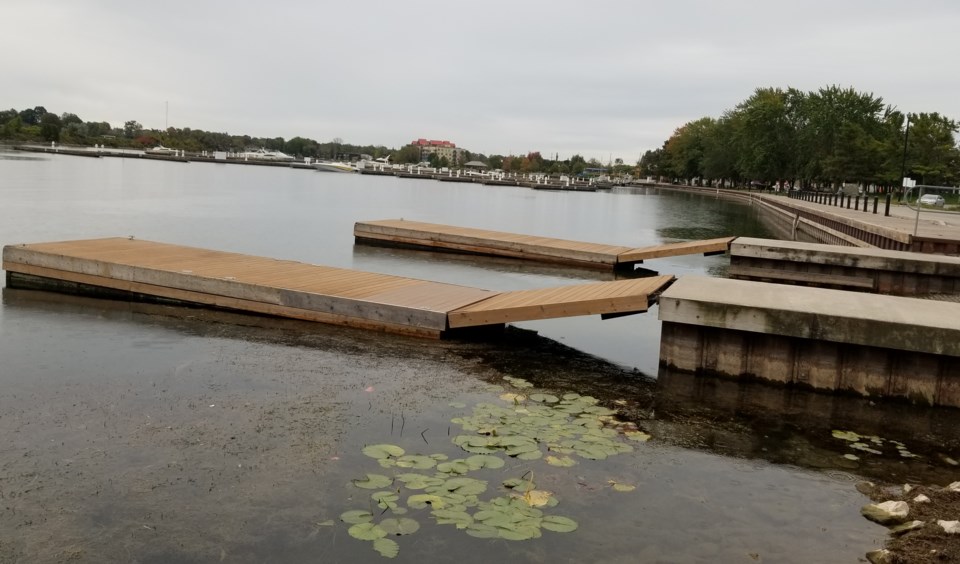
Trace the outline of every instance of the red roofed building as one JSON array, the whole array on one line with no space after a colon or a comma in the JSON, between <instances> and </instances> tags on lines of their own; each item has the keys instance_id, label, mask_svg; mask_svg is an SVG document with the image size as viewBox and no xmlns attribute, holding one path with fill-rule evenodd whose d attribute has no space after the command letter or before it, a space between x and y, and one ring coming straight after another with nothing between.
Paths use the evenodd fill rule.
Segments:
<instances>
[{"instance_id":1,"label":"red roofed building","mask_svg":"<svg viewBox=\"0 0 960 564\"><path fill-rule=\"evenodd\" d=\"M438 158L446 158L451 165L458 165L463 161L464 150L456 147L455 143L445 140L429 140L424 138L420 138L411 142L411 144L420 148L420 157L421 161L427 160L431 154L436 154Z\"/></svg>"}]
</instances>

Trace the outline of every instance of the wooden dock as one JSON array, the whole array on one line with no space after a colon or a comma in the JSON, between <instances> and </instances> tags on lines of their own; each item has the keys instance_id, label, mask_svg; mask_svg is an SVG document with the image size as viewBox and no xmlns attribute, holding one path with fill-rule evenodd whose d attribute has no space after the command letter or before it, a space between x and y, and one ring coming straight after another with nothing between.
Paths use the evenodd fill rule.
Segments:
<instances>
[{"instance_id":1,"label":"wooden dock","mask_svg":"<svg viewBox=\"0 0 960 564\"><path fill-rule=\"evenodd\" d=\"M360 243L390 244L437 250L445 250L603 268L631 269L637 264L649 259L690 254L721 254L727 251L734 237L666 244L640 248L584 242L471 228L401 220L358 221L354 228L355 240Z\"/></svg>"},{"instance_id":2,"label":"wooden dock","mask_svg":"<svg viewBox=\"0 0 960 564\"><path fill-rule=\"evenodd\" d=\"M3 248L3 269L7 271L8 288L33 288L131 300L156 301L205 306L437 338L469 327L500 326L509 322L595 314L606 316L645 312L661 291L674 281L673 275L511 292L498 292L450 284L247 255L124 238L103 239L12 245Z\"/></svg>"}]
</instances>

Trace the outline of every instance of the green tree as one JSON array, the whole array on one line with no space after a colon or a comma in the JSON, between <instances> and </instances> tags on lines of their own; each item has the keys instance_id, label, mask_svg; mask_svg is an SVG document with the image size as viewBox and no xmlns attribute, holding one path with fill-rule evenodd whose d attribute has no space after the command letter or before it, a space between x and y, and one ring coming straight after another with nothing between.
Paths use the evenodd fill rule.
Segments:
<instances>
[{"instance_id":1,"label":"green tree","mask_svg":"<svg viewBox=\"0 0 960 564\"><path fill-rule=\"evenodd\" d=\"M142 125L138 122L134 120L124 122L123 133L124 137L131 140L139 136L143 129Z\"/></svg>"},{"instance_id":2,"label":"green tree","mask_svg":"<svg viewBox=\"0 0 960 564\"><path fill-rule=\"evenodd\" d=\"M55 114L51 113L46 113L41 118L41 125L40 134L45 141L60 141L60 136L61 122L59 117Z\"/></svg>"},{"instance_id":3,"label":"green tree","mask_svg":"<svg viewBox=\"0 0 960 564\"><path fill-rule=\"evenodd\" d=\"M910 128L907 155L908 175L919 180L919 183L933 185L944 185L958 180L957 169L960 164L960 156L954 135L958 130L958 123L934 111L933 113L910 114Z\"/></svg>"},{"instance_id":4,"label":"green tree","mask_svg":"<svg viewBox=\"0 0 960 564\"><path fill-rule=\"evenodd\" d=\"M391 161L400 164L414 164L420 162L420 149L417 145L404 145L402 148L391 155Z\"/></svg>"}]
</instances>

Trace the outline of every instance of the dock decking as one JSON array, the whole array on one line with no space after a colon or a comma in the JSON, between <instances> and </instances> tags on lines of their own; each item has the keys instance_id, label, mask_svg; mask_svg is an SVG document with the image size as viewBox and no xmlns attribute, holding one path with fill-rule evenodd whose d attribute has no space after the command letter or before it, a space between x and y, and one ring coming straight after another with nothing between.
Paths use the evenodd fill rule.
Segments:
<instances>
[{"instance_id":1,"label":"dock decking","mask_svg":"<svg viewBox=\"0 0 960 564\"><path fill-rule=\"evenodd\" d=\"M126 298L164 300L438 338L455 329L576 315L642 313L659 293L675 279L672 275L632 280L572 285L559 288L501 292L409 278L126 238L99 239L5 246L2 252L8 287L35 287L68 292L122 296Z\"/></svg>"},{"instance_id":2,"label":"dock decking","mask_svg":"<svg viewBox=\"0 0 960 564\"><path fill-rule=\"evenodd\" d=\"M576 241L464 227L452 226L399 219L357 222L354 228L354 235L357 242L370 242L411 246L438 250L447 250L602 268L631 268L636 264L648 259L689 254L714 254L727 252L734 237L668 244L639 248Z\"/></svg>"}]
</instances>

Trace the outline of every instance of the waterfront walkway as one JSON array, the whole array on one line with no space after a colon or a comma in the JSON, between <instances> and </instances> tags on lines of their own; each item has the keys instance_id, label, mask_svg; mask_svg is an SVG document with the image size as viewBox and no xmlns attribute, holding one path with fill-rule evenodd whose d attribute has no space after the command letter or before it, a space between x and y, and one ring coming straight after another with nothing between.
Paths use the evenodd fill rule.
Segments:
<instances>
[{"instance_id":1,"label":"waterfront walkway","mask_svg":"<svg viewBox=\"0 0 960 564\"><path fill-rule=\"evenodd\" d=\"M890 216L884 216L884 196L880 197L877 214L873 214L873 197L868 200L868 211L864 211L862 200L860 210L838 206L816 203L780 195L763 195L762 199L774 202L781 202L790 206L810 210L819 214L836 217L844 223L860 223L874 226L884 231L895 232L901 235L900 240L906 242L912 239L916 225L918 238L927 239L941 239L960 242L960 213L946 213L925 209L921 209L919 221L917 223L917 212L905 205L897 205L894 200L890 207Z\"/></svg>"}]
</instances>

